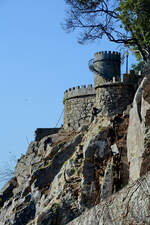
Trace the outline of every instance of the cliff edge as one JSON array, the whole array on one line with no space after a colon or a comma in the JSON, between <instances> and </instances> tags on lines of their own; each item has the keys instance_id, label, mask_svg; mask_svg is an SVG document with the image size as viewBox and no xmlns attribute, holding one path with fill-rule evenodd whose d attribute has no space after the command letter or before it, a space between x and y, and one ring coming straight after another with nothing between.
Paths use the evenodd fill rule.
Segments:
<instances>
[{"instance_id":1,"label":"cliff edge","mask_svg":"<svg viewBox=\"0 0 150 225\"><path fill-rule=\"evenodd\" d=\"M150 176L149 172L150 168L150 146L149 142L150 138L150 75L146 75L141 83L134 98L133 104L129 105L125 111L120 114L116 114L112 116L107 116L97 115L91 124L84 124L77 129L71 131L60 129L53 133L45 136L30 143L26 154L21 157L18 161L15 169L14 176L4 187L0 192L0 225L63 225L67 224L74 225L113 225L111 224L120 225L135 225L150 224L149 209L150 200L149 196Z\"/></svg>"}]
</instances>

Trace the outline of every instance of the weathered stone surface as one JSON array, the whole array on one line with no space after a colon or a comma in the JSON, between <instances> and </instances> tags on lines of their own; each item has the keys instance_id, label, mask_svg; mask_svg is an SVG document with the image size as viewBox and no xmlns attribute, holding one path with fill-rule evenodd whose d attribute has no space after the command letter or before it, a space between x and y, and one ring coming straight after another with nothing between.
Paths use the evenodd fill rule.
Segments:
<instances>
[{"instance_id":1,"label":"weathered stone surface","mask_svg":"<svg viewBox=\"0 0 150 225\"><path fill-rule=\"evenodd\" d=\"M28 177L32 174L33 170L35 170L39 167L41 160L41 156L40 158L37 154L37 151L34 151L29 154L28 152L27 155L22 155L20 159L18 161L17 165L16 165L14 174L17 179L17 181L19 185L23 185L24 184L27 177L30 178Z\"/></svg>"},{"instance_id":2,"label":"weathered stone surface","mask_svg":"<svg viewBox=\"0 0 150 225\"><path fill-rule=\"evenodd\" d=\"M107 84L106 82L106 84L99 86L96 89L96 106L101 109L101 114L104 116L108 115L108 116L117 114L118 113L123 113L124 110L126 110L127 106L132 103L134 96L135 93L134 86L130 84L120 83L115 83Z\"/></svg>"},{"instance_id":3,"label":"weathered stone surface","mask_svg":"<svg viewBox=\"0 0 150 225\"><path fill-rule=\"evenodd\" d=\"M101 188L101 199L106 199L108 197L112 195L113 191L113 182L114 184L113 175L113 159L110 160L112 161L108 162L105 172L103 182Z\"/></svg>"},{"instance_id":4,"label":"weathered stone surface","mask_svg":"<svg viewBox=\"0 0 150 225\"><path fill-rule=\"evenodd\" d=\"M124 135L126 132L126 125L125 127L125 132L122 127L126 120L123 118L117 128L114 124L116 119L112 118L112 119L97 117L89 127L85 125L75 132L70 132L62 131L57 134L50 135L42 139L38 142L33 142L29 147L27 154L21 157L16 166L15 173L19 185L14 187L11 199L5 201L0 212L0 218L1 224L10 225L17 223L35 225L39 224L62 225L66 224L70 221L79 216L85 211L101 201L102 198L106 198L113 193L116 192L114 178L114 170L112 166L112 177L107 171L109 162L113 161L116 154L112 153L112 146L116 147L120 155L120 149L124 147ZM23 218L26 214L27 220ZM118 135L118 128L119 130L120 135ZM34 203L34 207L30 206Z\"/></svg>"},{"instance_id":5,"label":"weathered stone surface","mask_svg":"<svg viewBox=\"0 0 150 225\"><path fill-rule=\"evenodd\" d=\"M37 152L38 148L38 143L35 141L34 141L30 143L27 150L27 154L30 154L34 152Z\"/></svg>"},{"instance_id":6,"label":"weathered stone surface","mask_svg":"<svg viewBox=\"0 0 150 225\"><path fill-rule=\"evenodd\" d=\"M24 203L23 208L24 209L22 209L18 211L20 212L16 213L15 218L13 224L14 225L24 225L29 224L27 223L35 217L36 208L35 207L35 203L31 201L29 204L25 205Z\"/></svg>"},{"instance_id":7,"label":"weathered stone surface","mask_svg":"<svg viewBox=\"0 0 150 225\"><path fill-rule=\"evenodd\" d=\"M91 116L91 112L95 102L95 95L91 95L90 97L87 93L87 95L80 97L78 97L67 99L64 101L64 127L65 129L69 129L71 130L79 128L82 125L86 123L88 124Z\"/></svg>"},{"instance_id":8,"label":"weathered stone surface","mask_svg":"<svg viewBox=\"0 0 150 225\"><path fill-rule=\"evenodd\" d=\"M50 164L50 165L43 167L33 173L32 177L36 178L34 185L40 189L47 185L50 185L54 178L60 170L64 162L68 160L73 153L73 152L75 148L81 141L81 135L77 135L71 144L66 145L64 151L59 152L54 156L53 160Z\"/></svg>"},{"instance_id":9,"label":"weathered stone surface","mask_svg":"<svg viewBox=\"0 0 150 225\"><path fill-rule=\"evenodd\" d=\"M9 181L8 181L4 187L0 190L0 209L4 204L4 203L10 199L13 195L13 190L17 185L17 181L15 177L13 178Z\"/></svg>"},{"instance_id":10,"label":"weathered stone surface","mask_svg":"<svg viewBox=\"0 0 150 225\"><path fill-rule=\"evenodd\" d=\"M130 116L128 132L127 140L128 154L128 160L130 164L130 181L135 180L137 179L148 171L150 170L149 161L150 163L150 149L149 151L150 143L149 139L150 137L150 105L150 75L147 75L143 80L136 93L133 104L133 107L130 112Z\"/></svg>"},{"instance_id":11,"label":"weathered stone surface","mask_svg":"<svg viewBox=\"0 0 150 225\"><path fill-rule=\"evenodd\" d=\"M135 182L126 187L122 190L116 194L108 198L107 200L87 211L81 216L69 223L67 224L70 225L113 225L111 224L118 225L149 225L150 223L149 209L150 201L150 173L147 174L147 175L141 178Z\"/></svg>"}]
</instances>

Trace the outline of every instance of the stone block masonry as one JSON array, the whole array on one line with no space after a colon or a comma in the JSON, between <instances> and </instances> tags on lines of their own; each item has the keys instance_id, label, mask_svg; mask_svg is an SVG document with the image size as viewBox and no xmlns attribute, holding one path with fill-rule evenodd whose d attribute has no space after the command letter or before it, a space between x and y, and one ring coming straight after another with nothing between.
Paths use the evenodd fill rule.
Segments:
<instances>
[{"instance_id":1,"label":"stone block masonry","mask_svg":"<svg viewBox=\"0 0 150 225\"><path fill-rule=\"evenodd\" d=\"M103 85L98 86L96 89L96 106L101 109L101 115L109 116L113 115L117 113L122 113L127 107L127 105L131 104L133 100L135 92L134 86L131 84L124 83L118 82L114 82L116 83L107 83Z\"/></svg>"},{"instance_id":2,"label":"stone block masonry","mask_svg":"<svg viewBox=\"0 0 150 225\"><path fill-rule=\"evenodd\" d=\"M84 84L83 86L79 87L81 86L71 88L64 93L64 129L68 129L73 130L71 129L76 129L82 125L84 123L88 123L91 116L91 112L95 102L96 93L95 95L95 89L92 85L88 85L88 87L87 88Z\"/></svg>"},{"instance_id":3,"label":"stone block masonry","mask_svg":"<svg viewBox=\"0 0 150 225\"><path fill-rule=\"evenodd\" d=\"M106 116L111 116L117 113L122 113L126 109L128 105L132 103L133 99L137 86L140 77L136 75L132 70L129 74L125 74L121 82L120 77L120 67L121 57L119 52L111 52L104 51L100 52L96 52L93 59L89 61L89 67L92 72L94 72L94 88L92 85L79 87L79 86L71 88L64 93L64 129L76 129L85 123L88 123L91 116L91 113L93 106L101 110L99 115Z\"/></svg>"},{"instance_id":4,"label":"stone block masonry","mask_svg":"<svg viewBox=\"0 0 150 225\"><path fill-rule=\"evenodd\" d=\"M90 60L89 63L89 67L92 72L94 72L94 81L95 87L103 83L109 82L113 80L113 77L115 77L115 80L118 81L120 80L120 61L121 61L119 52L113 52L101 51L103 52L99 52L95 53L94 58L95 59Z\"/></svg>"}]
</instances>

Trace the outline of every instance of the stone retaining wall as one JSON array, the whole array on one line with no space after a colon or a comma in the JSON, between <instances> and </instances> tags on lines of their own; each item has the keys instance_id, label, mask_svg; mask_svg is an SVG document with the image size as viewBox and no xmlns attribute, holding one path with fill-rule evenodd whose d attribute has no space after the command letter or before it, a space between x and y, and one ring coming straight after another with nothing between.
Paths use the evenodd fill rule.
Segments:
<instances>
[{"instance_id":1,"label":"stone retaining wall","mask_svg":"<svg viewBox=\"0 0 150 225\"><path fill-rule=\"evenodd\" d=\"M37 128L35 132L35 141L39 141L44 137L52 134L59 133L57 132L61 129L59 128Z\"/></svg>"}]
</instances>

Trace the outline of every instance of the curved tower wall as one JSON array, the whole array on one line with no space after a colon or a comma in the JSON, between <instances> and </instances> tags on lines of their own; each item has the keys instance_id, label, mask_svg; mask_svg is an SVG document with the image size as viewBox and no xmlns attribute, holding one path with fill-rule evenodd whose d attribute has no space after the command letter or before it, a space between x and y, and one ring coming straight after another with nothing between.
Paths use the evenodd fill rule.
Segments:
<instances>
[{"instance_id":1,"label":"curved tower wall","mask_svg":"<svg viewBox=\"0 0 150 225\"><path fill-rule=\"evenodd\" d=\"M99 85L96 89L96 104L97 108L101 109L101 115L107 116L111 116L117 113L122 113L125 109L126 111L127 106L133 102L135 91L134 85L130 83L116 82L114 83L106 83L102 85Z\"/></svg>"},{"instance_id":2,"label":"curved tower wall","mask_svg":"<svg viewBox=\"0 0 150 225\"><path fill-rule=\"evenodd\" d=\"M87 87L83 85L82 87L78 86L78 87L71 88L64 93L64 129L68 129L73 130L71 129L76 129L85 123L88 123L91 116L91 112L93 107L95 103L96 98L95 93L95 88L91 85L90 85Z\"/></svg>"},{"instance_id":3,"label":"curved tower wall","mask_svg":"<svg viewBox=\"0 0 150 225\"><path fill-rule=\"evenodd\" d=\"M117 113L122 113L127 107L127 105L131 104L133 100L135 92L135 86L134 88L135 82L134 84L135 75L131 75L132 79L124 80L121 83L120 76L120 67L121 57L119 52L108 52L104 51L106 52L99 52L95 53L94 61L93 61L94 81L96 92L96 107L100 109L101 109L101 115L109 116L113 115Z\"/></svg>"},{"instance_id":4,"label":"curved tower wall","mask_svg":"<svg viewBox=\"0 0 150 225\"><path fill-rule=\"evenodd\" d=\"M121 63L120 57L120 53L118 52L109 52L105 51L103 52L99 52L95 53L94 62L93 61L94 75L94 83L96 88L99 85L104 83L113 81L113 76L117 82L118 81L120 80L120 61Z\"/></svg>"}]
</instances>

